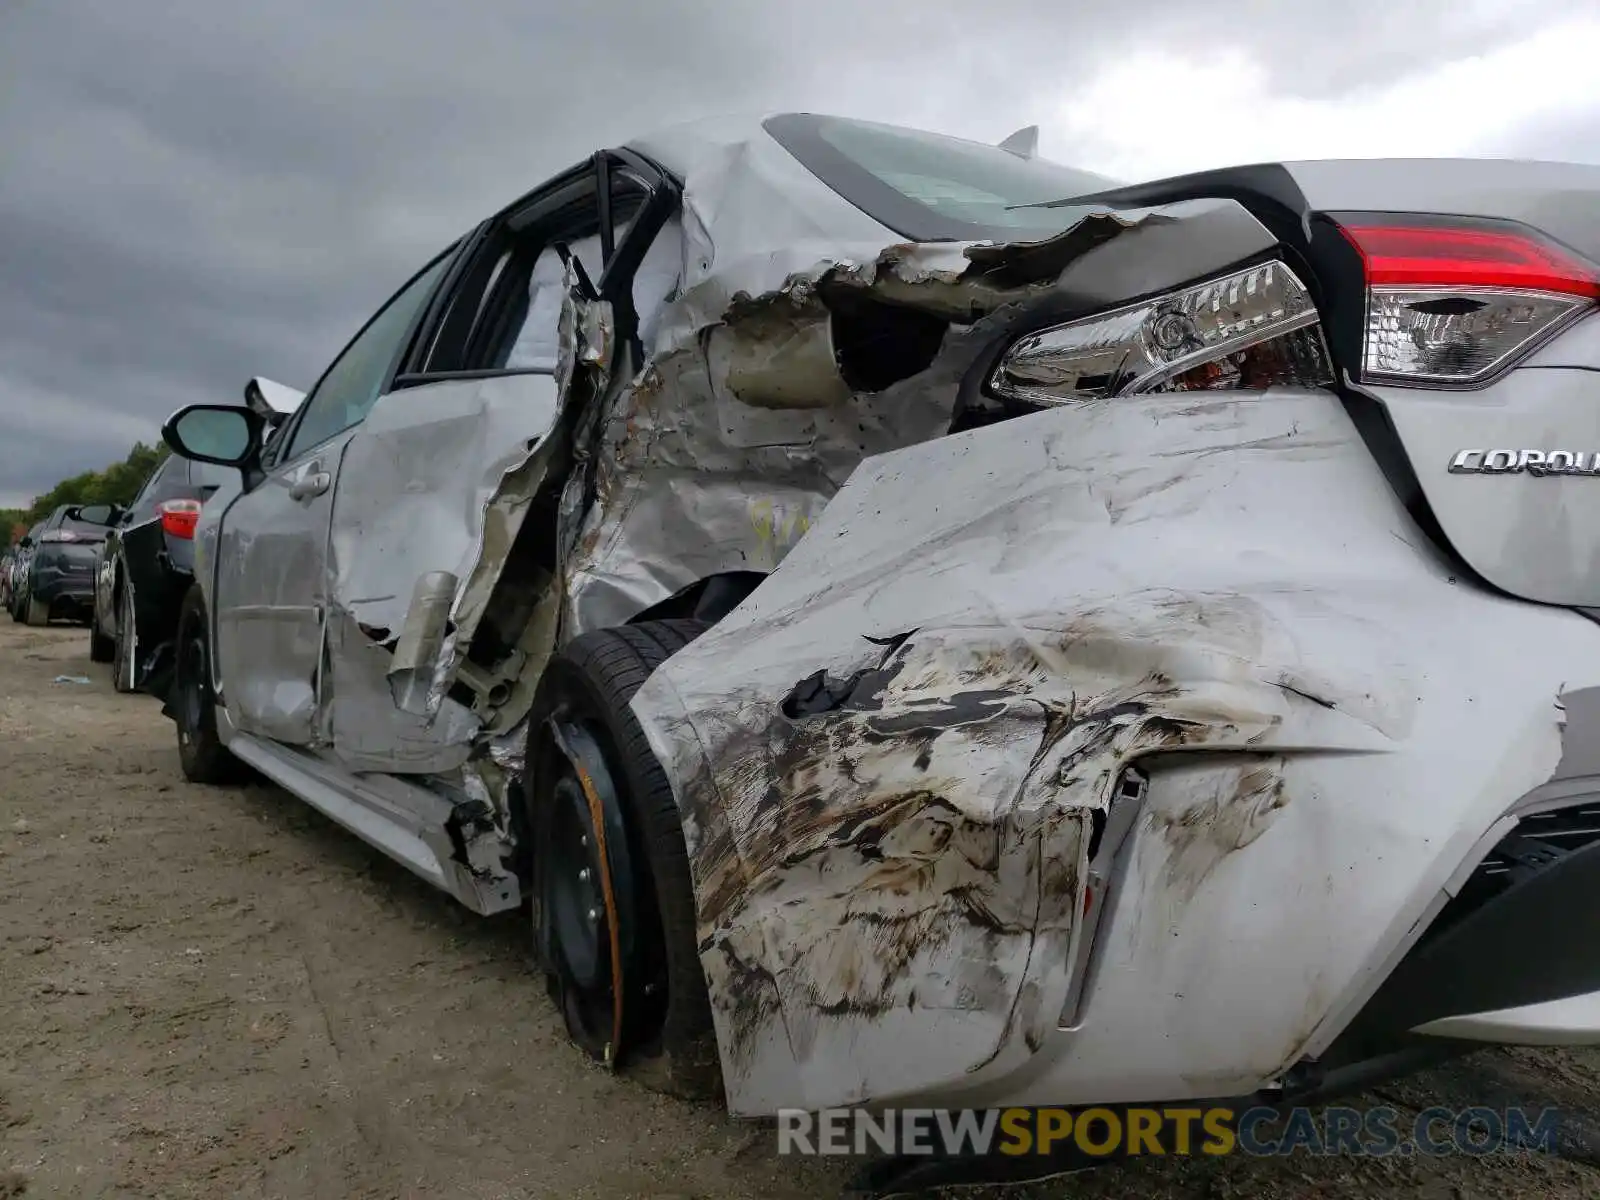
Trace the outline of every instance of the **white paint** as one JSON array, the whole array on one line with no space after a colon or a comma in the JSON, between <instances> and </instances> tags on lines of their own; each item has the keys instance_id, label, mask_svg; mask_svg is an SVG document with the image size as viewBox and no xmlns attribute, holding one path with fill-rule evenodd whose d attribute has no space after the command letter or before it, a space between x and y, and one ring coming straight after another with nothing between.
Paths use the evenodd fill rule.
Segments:
<instances>
[{"instance_id":1,"label":"white paint","mask_svg":"<svg viewBox=\"0 0 1600 1200\"><path fill-rule=\"evenodd\" d=\"M1552 773L1561 750L1556 694L1600 677L1600 630L1574 614L1494 597L1455 582L1402 511L1336 399L1321 392L1152 396L1056 410L865 461L767 583L721 625L666 663L641 690L633 706L686 805L695 800L741 839L765 798L739 789L737 764L715 761L727 733L780 722L774 706L798 680L822 667L843 676L882 652L861 639L919 630L913 639L1005 651L1029 647L1043 666L1025 690L1037 697L1094 702L1152 692L1152 670L1176 685L1161 707L1206 726L1194 745L1279 757L1284 800L1236 850L1196 859L1149 817L1135 830L1079 1030L1047 1033L1036 1055L1012 1032L985 1066L963 1030L990 1027L980 1014L823 1019L829 1054L797 1055L792 1029L816 1019L796 1010L790 981L759 1032L733 1026L709 962L731 1110L743 1114L861 1099L929 1098L953 1105L1051 1104L1179 1099L1251 1092L1339 1031L1329 1022L1363 989L1503 812ZM1178 816L1215 797L1220 761L1194 756L1152 770L1149 812ZM776 975L785 951L837 916L821 896L785 909L783 933L759 910L740 937ZM1014 995L1031 981L1049 1013L1066 991L1064 947L1049 940L1043 964L998 960ZM1003 826L1016 819L1009 793L975 774L957 802ZM1085 808L1103 803L1103 793L1080 782L1029 803ZM1117 744L1078 778L1109 779L1139 743ZM720 770L721 796L685 797L705 769ZM879 1039L899 1057L900 1074L872 1070ZM718 830L691 826L691 849Z\"/></svg>"},{"instance_id":2,"label":"white paint","mask_svg":"<svg viewBox=\"0 0 1600 1200\"><path fill-rule=\"evenodd\" d=\"M1558 1000L1486 1012L1440 1018L1416 1027L1413 1032L1418 1034L1497 1043L1533 1046L1582 1045L1600 1044L1600 992L1591 992Z\"/></svg>"}]
</instances>

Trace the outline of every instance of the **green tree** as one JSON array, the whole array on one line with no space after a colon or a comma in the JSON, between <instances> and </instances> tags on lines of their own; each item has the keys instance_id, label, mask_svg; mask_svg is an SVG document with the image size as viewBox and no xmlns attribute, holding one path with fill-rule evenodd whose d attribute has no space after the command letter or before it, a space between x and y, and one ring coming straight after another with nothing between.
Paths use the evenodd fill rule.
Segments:
<instances>
[{"instance_id":1,"label":"green tree","mask_svg":"<svg viewBox=\"0 0 1600 1200\"><path fill-rule=\"evenodd\" d=\"M0 508L0 550L5 549L23 536L27 528L26 511L22 509Z\"/></svg>"},{"instance_id":2,"label":"green tree","mask_svg":"<svg viewBox=\"0 0 1600 1200\"><path fill-rule=\"evenodd\" d=\"M124 459L99 471L86 471L62 481L46 492L36 497L30 507L19 515L24 525L31 525L61 505L113 504L126 505L132 500L152 472L163 462L170 452L165 444L150 445L140 442L135 444Z\"/></svg>"}]
</instances>

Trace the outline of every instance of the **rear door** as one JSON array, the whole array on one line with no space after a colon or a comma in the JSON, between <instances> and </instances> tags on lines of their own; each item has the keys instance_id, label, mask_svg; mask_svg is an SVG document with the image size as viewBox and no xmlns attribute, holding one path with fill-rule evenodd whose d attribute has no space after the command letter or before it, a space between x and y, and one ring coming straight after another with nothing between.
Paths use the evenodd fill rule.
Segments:
<instances>
[{"instance_id":1,"label":"rear door","mask_svg":"<svg viewBox=\"0 0 1600 1200\"><path fill-rule=\"evenodd\" d=\"M598 346L576 367L571 289L623 298L622 331L632 330L630 278L677 199L661 173L633 156L606 152L556 178L485 224L390 388L348 444L334 502L329 567L333 592L328 629L329 685L319 726L351 769L428 773L449 770L465 761L470 738L512 698L503 683L476 673L458 684L453 668L476 638L501 568L533 512L547 545L518 553L526 572L515 589L526 606L504 614L485 657L515 664L536 647L518 644L532 625L535 644L543 627L531 611L548 591L554 562L554 508L545 501L561 488L566 430L562 418L574 373L609 368L616 338L590 330ZM607 304L598 325L616 329L615 307Z\"/></svg>"},{"instance_id":2,"label":"rear door","mask_svg":"<svg viewBox=\"0 0 1600 1200\"><path fill-rule=\"evenodd\" d=\"M96 602L98 617L102 629L109 633L116 631L121 612L120 603L122 589L130 578L129 563L140 553L132 548L151 541L150 527L157 519L156 505L162 489L173 476L181 474L182 462L169 455L151 474L115 524L107 532L104 547L100 557L96 585Z\"/></svg>"},{"instance_id":3,"label":"rear door","mask_svg":"<svg viewBox=\"0 0 1600 1200\"><path fill-rule=\"evenodd\" d=\"M328 531L337 477L348 445L385 386L456 252L454 246L419 272L368 322L322 376L281 436L274 438L264 480L228 507L219 529L213 598L216 660L229 712L243 730L290 744L307 744L313 740L328 591L326 575Z\"/></svg>"}]
</instances>

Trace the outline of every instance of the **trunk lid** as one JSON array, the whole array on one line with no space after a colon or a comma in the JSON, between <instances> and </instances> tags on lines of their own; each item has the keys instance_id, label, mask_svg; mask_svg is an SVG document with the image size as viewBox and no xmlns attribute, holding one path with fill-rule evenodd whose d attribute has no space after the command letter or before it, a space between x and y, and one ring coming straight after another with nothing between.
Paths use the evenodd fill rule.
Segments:
<instances>
[{"instance_id":1,"label":"trunk lid","mask_svg":"<svg viewBox=\"0 0 1600 1200\"><path fill-rule=\"evenodd\" d=\"M1332 214L1350 229L1369 221L1381 226L1422 228L1423 236L1392 258L1367 258L1367 294L1335 298L1347 324L1365 327L1365 363L1351 353L1347 367L1362 367L1362 390L1380 402L1439 531L1465 563L1493 586L1524 599L1574 606L1600 605L1600 317L1600 167L1561 163L1451 160L1382 160L1285 163L1311 211ZM1491 362L1490 346L1506 349L1502 364L1471 380L1429 377L1420 364L1441 362L1440 353L1478 353ZM1476 315L1431 316L1437 306L1482 304ZM1409 273L1425 281L1436 273L1450 283L1395 283ZM1557 301L1535 318L1533 306L1554 293ZM1435 214L1444 220L1432 228L1411 214ZM1412 377L1383 370L1394 362L1418 373ZM1512 287L1516 307L1493 295ZM1441 332L1451 320L1459 322L1447 338ZM1381 340L1387 348L1374 358L1373 347Z\"/></svg>"},{"instance_id":2,"label":"trunk lid","mask_svg":"<svg viewBox=\"0 0 1600 1200\"><path fill-rule=\"evenodd\" d=\"M1307 160L1235 167L1138 185L1060 205L1163 209L1198 196L1236 198L1312 267L1323 288L1319 303L1357 421L1395 490L1423 523L1489 585L1524 599L1571 606L1600 606L1600 283L1600 166L1538 161L1443 159ZM1478 325L1464 356L1483 347L1492 319L1517 328L1503 337L1511 350L1469 381L1450 381L1447 372L1379 371L1378 366L1456 349L1448 339L1423 343L1469 309ZM1519 315L1495 304L1509 287L1519 306L1549 288L1549 265L1581 282L1565 290L1570 309L1558 318ZM1391 227L1412 240L1383 264L1323 222L1325 216L1350 229ZM1437 283L1427 283L1430 266L1442 264ZM1369 345L1381 342L1385 353L1369 360ZM1553 454L1561 471L1540 470Z\"/></svg>"}]
</instances>

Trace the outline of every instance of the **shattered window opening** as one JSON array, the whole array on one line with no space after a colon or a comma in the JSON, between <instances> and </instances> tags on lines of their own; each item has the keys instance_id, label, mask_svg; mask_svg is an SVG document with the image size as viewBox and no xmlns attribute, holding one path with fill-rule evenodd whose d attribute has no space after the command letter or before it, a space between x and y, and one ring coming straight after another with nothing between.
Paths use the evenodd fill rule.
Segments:
<instances>
[{"instance_id":1,"label":"shattered window opening","mask_svg":"<svg viewBox=\"0 0 1600 1200\"><path fill-rule=\"evenodd\" d=\"M602 261L599 204L592 193L582 205L570 205L554 217L518 229L515 216L507 221L506 234L495 243L496 262L483 281L479 295L458 298L477 313L453 370L497 370L554 373L557 355L557 322L566 293L565 270L557 247L564 246L576 257L592 280L600 281L609 263ZM620 247L644 203L644 193L630 193L614 198L612 234L615 246Z\"/></svg>"}]
</instances>

